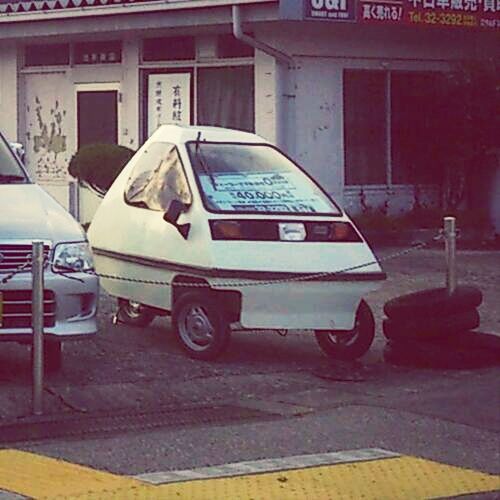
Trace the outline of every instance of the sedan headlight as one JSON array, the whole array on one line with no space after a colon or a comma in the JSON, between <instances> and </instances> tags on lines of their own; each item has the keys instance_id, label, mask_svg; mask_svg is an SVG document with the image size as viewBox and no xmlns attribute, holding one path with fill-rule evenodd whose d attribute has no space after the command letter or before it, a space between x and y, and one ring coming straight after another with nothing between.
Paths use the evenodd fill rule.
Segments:
<instances>
[{"instance_id":1,"label":"sedan headlight","mask_svg":"<svg viewBox=\"0 0 500 500\"><path fill-rule=\"evenodd\" d=\"M91 251L88 243L82 242L80 243L65 243L59 244L55 247L53 261L53 268L54 272L71 272L88 271L93 269L93 261Z\"/></svg>"}]
</instances>

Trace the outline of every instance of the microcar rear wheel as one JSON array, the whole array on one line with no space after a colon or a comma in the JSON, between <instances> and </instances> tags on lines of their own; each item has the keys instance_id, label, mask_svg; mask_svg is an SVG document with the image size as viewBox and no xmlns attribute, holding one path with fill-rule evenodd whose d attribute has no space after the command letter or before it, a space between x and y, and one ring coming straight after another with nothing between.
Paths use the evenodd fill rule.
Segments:
<instances>
[{"instance_id":1,"label":"microcar rear wheel","mask_svg":"<svg viewBox=\"0 0 500 500\"><path fill-rule=\"evenodd\" d=\"M119 315L119 320L126 324L134 326L147 326L152 322L156 315L146 306L138 302L125 299L118 299Z\"/></svg>"},{"instance_id":2,"label":"microcar rear wheel","mask_svg":"<svg viewBox=\"0 0 500 500\"><path fill-rule=\"evenodd\" d=\"M373 341L375 333L375 323L372 311L366 302L363 299L360 303L356 313L354 329L347 331L332 331L328 330L315 332L316 339L323 352L333 359L342 360L354 360L364 355L369 349Z\"/></svg>"},{"instance_id":3,"label":"microcar rear wheel","mask_svg":"<svg viewBox=\"0 0 500 500\"><path fill-rule=\"evenodd\" d=\"M213 360L223 353L227 348L230 338L230 327L223 310L211 297L199 292L189 292L181 296L174 305L172 313L172 324L177 338L183 350L192 358L203 360Z\"/></svg>"}]
</instances>

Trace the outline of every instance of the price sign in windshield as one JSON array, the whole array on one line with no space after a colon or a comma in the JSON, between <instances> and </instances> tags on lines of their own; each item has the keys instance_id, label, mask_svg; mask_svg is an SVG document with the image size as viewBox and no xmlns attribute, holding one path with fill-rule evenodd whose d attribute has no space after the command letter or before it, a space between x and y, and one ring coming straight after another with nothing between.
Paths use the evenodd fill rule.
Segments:
<instances>
[{"instance_id":1,"label":"price sign in windshield","mask_svg":"<svg viewBox=\"0 0 500 500\"><path fill-rule=\"evenodd\" d=\"M282 173L223 174L200 175L200 181L207 201L211 208L220 211L265 212L313 213L331 213L334 209L329 200L312 183L304 182L303 176L290 172Z\"/></svg>"}]
</instances>

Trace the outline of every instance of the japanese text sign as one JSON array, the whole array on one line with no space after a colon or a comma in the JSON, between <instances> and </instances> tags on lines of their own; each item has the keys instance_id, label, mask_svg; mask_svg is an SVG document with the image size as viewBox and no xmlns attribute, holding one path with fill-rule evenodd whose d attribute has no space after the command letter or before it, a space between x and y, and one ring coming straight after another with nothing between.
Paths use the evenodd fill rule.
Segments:
<instances>
[{"instance_id":1,"label":"japanese text sign","mask_svg":"<svg viewBox=\"0 0 500 500\"><path fill-rule=\"evenodd\" d=\"M148 138L160 125L167 124L190 125L191 101L190 96L191 74L187 72L184 73L150 74L148 78Z\"/></svg>"}]
</instances>

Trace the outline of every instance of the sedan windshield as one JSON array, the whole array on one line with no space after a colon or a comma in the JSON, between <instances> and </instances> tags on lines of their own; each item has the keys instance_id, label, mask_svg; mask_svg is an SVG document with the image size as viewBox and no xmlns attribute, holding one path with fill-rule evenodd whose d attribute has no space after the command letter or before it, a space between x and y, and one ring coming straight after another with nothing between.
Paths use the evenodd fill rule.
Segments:
<instances>
[{"instance_id":1,"label":"sedan windshield","mask_svg":"<svg viewBox=\"0 0 500 500\"><path fill-rule=\"evenodd\" d=\"M208 210L215 212L303 214L317 214L340 215L340 210L316 183L289 159L272 146L264 144L251 144L191 142L187 144L189 156L198 180L204 203Z\"/></svg>"},{"instance_id":2,"label":"sedan windshield","mask_svg":"<svg viewBox=\"0 0 500 500\"><path fill-rule=\"evenodd\" d=\"M26 175L16 159L13 152L5 140L0 135L0 184L17 183L24 183L28 181Z\"/></svg>"}]
</instances>

